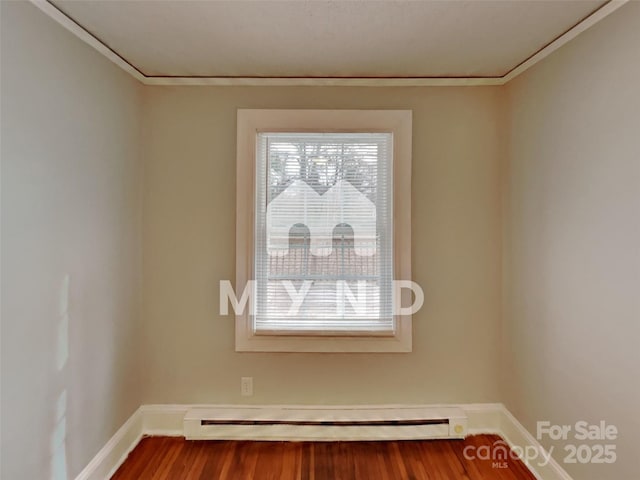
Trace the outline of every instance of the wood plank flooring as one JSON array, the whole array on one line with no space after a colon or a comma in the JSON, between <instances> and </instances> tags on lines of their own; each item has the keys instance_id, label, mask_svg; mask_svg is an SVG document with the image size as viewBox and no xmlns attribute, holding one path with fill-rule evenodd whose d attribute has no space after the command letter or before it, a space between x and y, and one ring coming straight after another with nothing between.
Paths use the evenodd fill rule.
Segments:
<instances>
[{"instance_id":1,"label":"wood plank flooring","mask_svg":"<svg viewBox=\"0 0 640 480\"><path fill-rule=\"evenodd\" d=\"M149 437L143 439L112 478L116 480L216 480L220 479L297 480L458 480L536 480L520 460L509 459L498 467L489 460L466 460L464 453L465 447L490 446L501 438L494 435L478 435L461 440L371 442L266 442L228 441L187 441L183 438L165 437Z\"/></svg>"}]
</instances>

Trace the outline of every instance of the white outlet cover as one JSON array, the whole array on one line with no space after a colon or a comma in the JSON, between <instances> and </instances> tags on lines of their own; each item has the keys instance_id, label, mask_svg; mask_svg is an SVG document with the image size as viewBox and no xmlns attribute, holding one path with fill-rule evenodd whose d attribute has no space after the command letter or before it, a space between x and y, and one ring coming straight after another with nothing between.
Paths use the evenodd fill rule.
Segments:
<instances>
[{"instance_id":1,"label":"white outlet cover","mask_svg":"<svg viewBox=\"0 0 640 480\"><path fill-rule=\"evenodd\" d=\"M244 396L252 396L253 394L253 378L251 377L241 377L241 395Z\"/></svg>"}]
</instances>

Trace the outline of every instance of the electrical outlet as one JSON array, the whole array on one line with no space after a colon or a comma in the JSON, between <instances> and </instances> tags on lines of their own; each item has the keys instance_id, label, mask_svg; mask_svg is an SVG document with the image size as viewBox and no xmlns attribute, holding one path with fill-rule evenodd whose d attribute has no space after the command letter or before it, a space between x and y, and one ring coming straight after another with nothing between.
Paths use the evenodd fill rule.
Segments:
<instances>
[{"instance_id":1,"label":"electrical outlet","mask_svg":"<svg viewBox=\"0 0 640 480\"><path fill-rule=\"evenodd\" d=\"M253 394L253 378L251 377L241 377L241 396L252 396Z\"/></svg>"}]
</instances>

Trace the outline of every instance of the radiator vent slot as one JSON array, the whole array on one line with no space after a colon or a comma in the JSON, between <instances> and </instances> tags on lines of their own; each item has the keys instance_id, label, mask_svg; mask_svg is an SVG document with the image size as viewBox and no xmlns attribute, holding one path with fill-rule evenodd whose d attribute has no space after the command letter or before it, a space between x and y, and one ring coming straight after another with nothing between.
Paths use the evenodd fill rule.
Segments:
<instances>
[{"instance_id":1,"label":"radiator vent slot","mask_svg":"<svg viewBox=\"0 0 640 480\"><path fill-rule=\"evenodd\" d=\"M283 420L210 420L202 419L200 425L281 425L304 426L386 426L393 425L397 426L416 425L436 425L449 424L449 419L400 420L373 420L351 421L305 421Z\"/></svg>"},{"instance_id":2,"label":"radiator vent slot","mask_svg":"<svg viewBox=\"0 0 640 480\"><path fill-rule=\"evenodd\" d=\"M397 440L451 438L464 438L467 434L467 417L461 409L449 407L443 408L423 407L362 407L354 408L334 407L219 407L217 408L195 408L186 413L184 420L184 431L187 439L236 440L338 441L361 440Z\"/></svg>"}]
</instances>

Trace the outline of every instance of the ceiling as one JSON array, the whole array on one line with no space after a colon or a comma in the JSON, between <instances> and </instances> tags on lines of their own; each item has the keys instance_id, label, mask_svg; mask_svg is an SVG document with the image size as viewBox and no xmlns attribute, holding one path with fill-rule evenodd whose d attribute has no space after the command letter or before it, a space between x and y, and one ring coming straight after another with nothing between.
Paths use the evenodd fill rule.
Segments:
<instances>
[{"instance_id":1,"label":"ceiling","mask_svg":"<svg viewBox=\"0 0 640 480\"><path fill-rule=\"evenodd\" d=\"M349 1L299 0L277 1L187 1L54 0L51 4L90 33L146 77L364 77L385 78L442 77L502 77L608 2L600 0L533 0Z\"/></svg>"}]
</instances>

